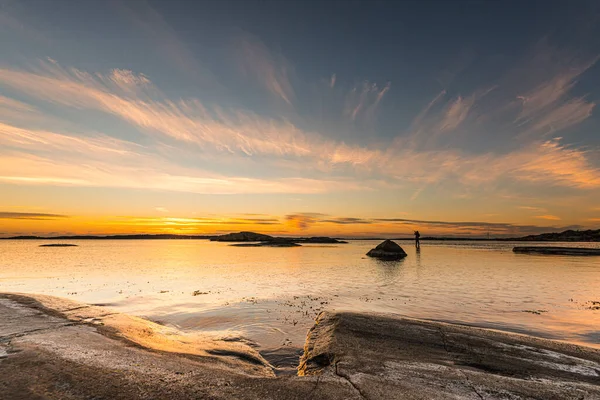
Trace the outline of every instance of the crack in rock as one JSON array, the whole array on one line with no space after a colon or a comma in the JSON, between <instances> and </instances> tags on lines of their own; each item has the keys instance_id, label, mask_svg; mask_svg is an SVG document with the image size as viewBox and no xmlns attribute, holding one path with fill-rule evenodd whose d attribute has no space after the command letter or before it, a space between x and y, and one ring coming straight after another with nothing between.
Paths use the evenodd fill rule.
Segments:
<instances>
[{"instance_id":1,"label":"crack in rock","mask_svg":"<svg viewBox=\"0 0 600 400\"><path fill-rule=\"evenodd\" d=\"M75 322L71 323L66 323L55 326L50 327L33 329L28 331L20 332L0 337L0 341L9 341L12 339L29 335L33 333L35 333L43 331L49 331L71 326L78 325L76 324L78 323Z\"/></svg>"},{"instance_id":2,"label":"crack in rock","mask_svg":"<svg viewBox=\"0 0 600 400\"><path fill-rule=\"evenodd\" d=\"M318 375L317 378L316 382L313 388L311 390L308 399L309 400L313 399L314 396L320 382L321 375Z\"/></svg>"},{"instance_id":3,"label":"crack in rock","mask_svg":"<svg viewBox=\"0 0 600 400\"><path fill-rule=\"evenodd\" d=\"M476 388L470 380L467 374L459 367L455 369L465 378L465 382L470 389L482 400L486 400L483 396ZM444 349L450 354L455 358L453 353L449 350L449 346L446 334L440 326L438 330L441 336Z\"/></svg>"},{"instance_id":4,"label":"crack in rock","mask_svg":"<svg viewBox=\"0 0 600 400\"><path fill-rule=\"evenodd\" d=\"M334 366L335 366L335 374L345 380L354 388L361 398L368 400L368 399L364 393L362 392L360 388L351 381L350 377L342 373L338 370L338 362L336 362Z\"/></svg>"}]
</instances>

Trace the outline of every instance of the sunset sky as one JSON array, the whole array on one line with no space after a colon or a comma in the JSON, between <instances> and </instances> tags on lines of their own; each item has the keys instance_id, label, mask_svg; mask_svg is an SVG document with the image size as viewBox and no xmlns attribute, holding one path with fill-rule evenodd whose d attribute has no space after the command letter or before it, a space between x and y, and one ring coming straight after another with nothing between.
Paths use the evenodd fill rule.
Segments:
<instances>
[{"instance_id":1,"label":"sunset sky","mask_svg":"<svg viewBox=\"0 0 600 400\"><path fill-rule=\"evenodd\" d=\"M418 2L164 1L94 1L0 0L0 236L76 234L153 233L207 234L245 230L288 235L407 236L416 228L424 235L503 236L600 227L600 120L596 104L600 98L600 7L598 2Z\"/></svg>"}]
</instances>

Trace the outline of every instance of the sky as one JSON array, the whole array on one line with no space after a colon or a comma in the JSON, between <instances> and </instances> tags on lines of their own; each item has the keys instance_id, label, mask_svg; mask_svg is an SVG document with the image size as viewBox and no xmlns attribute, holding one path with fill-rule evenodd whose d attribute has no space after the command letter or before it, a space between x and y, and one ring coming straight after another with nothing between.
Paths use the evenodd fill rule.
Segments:
<instances>
[{"instance_id":1,"label":"sky","mask_svg":"<svg viewBox=\"0 0 600 400\"><path fill-rule=\"evenodd\" d=\"M285 235L324 235L354 237L405 237L417 229L424 235L503 237L562 230L600 228L600 125L596 104L600 97L600 3L593 1L415 1L391 2L369 1L129 1L0 0L0 236L22 235L154 233L209 234L246 230Z\"/></svg>"}]
</instances>

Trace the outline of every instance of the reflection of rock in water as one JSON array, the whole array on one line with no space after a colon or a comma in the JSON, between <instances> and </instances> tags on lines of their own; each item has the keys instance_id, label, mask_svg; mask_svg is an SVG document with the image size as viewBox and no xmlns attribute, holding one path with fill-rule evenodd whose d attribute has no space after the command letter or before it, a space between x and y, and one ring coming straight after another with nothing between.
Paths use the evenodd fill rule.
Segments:
<instances>
[{"instance_id":1,"label":"reflection of rock in water","mask_svg":"<svg viewBox=\"0 0 600 400\"><path fill-rule=\"evenodd\" d=\"M377 272L385 283L391 283L395 281L401 273L404 265L404 258L398 260L394 260L376 259L375 264L377 268Z\"/></svg>"}]
</instances>

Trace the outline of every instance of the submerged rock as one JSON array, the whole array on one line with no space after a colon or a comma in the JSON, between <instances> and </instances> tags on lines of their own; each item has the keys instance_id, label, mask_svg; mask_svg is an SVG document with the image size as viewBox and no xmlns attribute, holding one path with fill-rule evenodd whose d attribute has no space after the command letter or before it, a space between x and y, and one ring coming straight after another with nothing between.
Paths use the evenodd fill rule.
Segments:
<instances>
[{"instance_id":1,"label":"submerged rock","mask_svg":"<svg viewBox=\"0 0 600 400\"><path fill-rule=\"evenodd\" d=\"M383 259L390 260L394 260L403 258L407 256L406 252L396 243L390 240L386 240L381 243L375 248L370 250L367 254L367 256Z\"/></svg>"},{"instance_id":2,"label":"submerged rock","mask_svg":"<svg viewBox=\"0 0 600 400\"><path fill-rule=\"evenodd\" d=\"M518 246L513 248L513 252L517 253L530 254L560 255L579 256L600 256L600 249L584 248L563 247L529 246Z\"/></svg>"}]
</instances>

